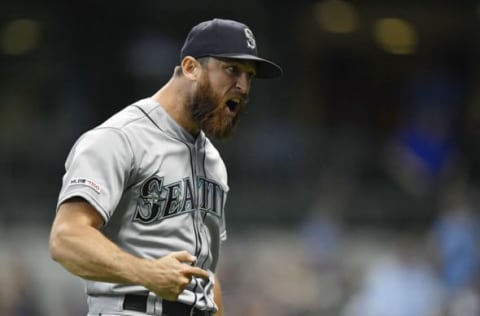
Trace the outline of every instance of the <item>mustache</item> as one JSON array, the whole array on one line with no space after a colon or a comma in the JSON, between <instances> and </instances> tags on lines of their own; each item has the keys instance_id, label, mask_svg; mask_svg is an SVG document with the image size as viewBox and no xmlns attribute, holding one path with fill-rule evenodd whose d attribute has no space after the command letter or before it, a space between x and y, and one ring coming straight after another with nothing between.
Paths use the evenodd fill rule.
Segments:
<instances>
[{"instance_id":1,"label":"mustache","mask_svg":"<svg viewBox=\"0 0 480 316\"><path fill-rule=\"evenodd\" d=\"M237 93L232 97L228 98L231 100L236 98L237 100L238 98L240 102L238 103L241 105L246 105L249 101L249 95L246 93Z\"/></svg>"}]
</instances>

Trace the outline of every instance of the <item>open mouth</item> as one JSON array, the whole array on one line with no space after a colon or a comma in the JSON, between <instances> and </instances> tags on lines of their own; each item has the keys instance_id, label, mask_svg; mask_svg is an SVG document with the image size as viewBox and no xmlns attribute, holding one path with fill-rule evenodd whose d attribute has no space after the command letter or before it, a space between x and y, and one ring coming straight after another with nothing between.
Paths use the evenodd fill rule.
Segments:
<instances>
[{"instance_id":1,"label":"open mouth","mask_svg":"<svg viewBox=\"0 0 480 316\"><path fill-rule=\"evenodd\" d=\"M241 100L237 98L232 98L234 99L231 99L226 102L226 106L227 106L230 112L235 113L237 112L240 107L241 102L242 102Z\"/></svg>"}]
</instances>

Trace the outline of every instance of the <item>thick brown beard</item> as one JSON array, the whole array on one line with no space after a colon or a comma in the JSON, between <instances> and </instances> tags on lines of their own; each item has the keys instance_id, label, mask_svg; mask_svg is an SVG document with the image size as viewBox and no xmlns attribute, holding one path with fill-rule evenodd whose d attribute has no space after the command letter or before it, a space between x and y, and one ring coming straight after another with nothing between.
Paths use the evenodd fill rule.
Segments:
<instances>
[{"instance_id":1,"label":"thick brown beard","mask_svg":"<svg viewBox=\"0 0 480 316\"><path fill-rule=\"evenodd\" d=\"M240 112L233 118L224 114L225 109L221 102L220 98L216 97L206 77L199 85L198 90L187 105L187 107L190 111L192 119L208 137L216 139L224 139L229 137L236 128Z\"/></svg>"}]
</instances>

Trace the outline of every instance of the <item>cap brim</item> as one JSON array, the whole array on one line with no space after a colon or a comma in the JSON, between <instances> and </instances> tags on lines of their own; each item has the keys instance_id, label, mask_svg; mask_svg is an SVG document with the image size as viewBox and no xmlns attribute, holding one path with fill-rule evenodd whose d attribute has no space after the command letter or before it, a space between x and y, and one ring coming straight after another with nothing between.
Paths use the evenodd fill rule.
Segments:
<instances>
[{"instance_id":1,"label":"cap brim","mask_svg":"<svg viewBox=\"0 0 480 316\"><path fill-rule=\"evenodd\" d=\"M275 78L281 76L283 72L282 68L278 65L270 61L253 55L243 54L216 54L214 55L208 55L213 57L226 58L248 60L253 60L256 64L256 73L255 77L262 79L268 79Z\"/></svg>"}]
</instances>

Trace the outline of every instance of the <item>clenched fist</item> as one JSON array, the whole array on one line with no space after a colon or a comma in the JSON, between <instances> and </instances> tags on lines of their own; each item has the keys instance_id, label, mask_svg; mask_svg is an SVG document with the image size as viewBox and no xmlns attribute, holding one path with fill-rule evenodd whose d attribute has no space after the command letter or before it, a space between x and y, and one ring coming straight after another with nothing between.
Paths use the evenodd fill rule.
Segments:
<instances>
[{"instance_id":1,"label":"clenched fist","mask_svg":"<svg viewBox=\"0 0 480 316\"><path fill-rule=\"evenodd\" d=\"M187 286L190 284L192 277L207 279L211 276L209 272L198 267L191 266L190 264L196 261L196 257L190 254L186 251L181 251L179 252L173 252L161 258L154 260L147 260L145 270L142 271L144 280L143 285L158 296L168 300L175 301Z\"/></svg>"}]
</instances>

